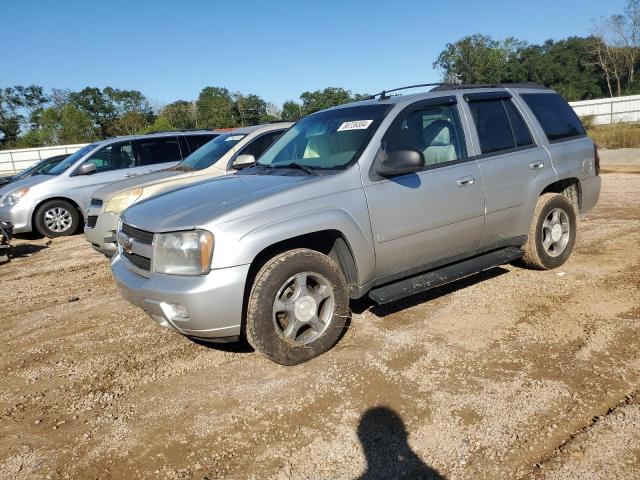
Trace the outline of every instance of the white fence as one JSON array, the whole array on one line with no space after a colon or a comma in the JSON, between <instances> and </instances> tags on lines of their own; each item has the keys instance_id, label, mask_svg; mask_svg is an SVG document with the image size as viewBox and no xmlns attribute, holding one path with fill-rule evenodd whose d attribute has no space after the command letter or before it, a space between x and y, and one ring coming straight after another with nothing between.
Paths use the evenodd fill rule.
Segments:
<instances>
[{"instance_id":1,"label":"white fence","mask_svg":"<svg viewBox=\"0 0 640 480\"><path fill-rule=\"evenodd\" d=\"M618 123L627 123L640 122L640 95L629 96L572 102L570 104L579 117L593 116L593 124L600 125Z\"/></svg>"},{"instance_id":2,"label":"white fence","mask_svg":"<svg viewBox=\"0 0 640 480\"><path fill-rule=\"evenodd\" d=\"M77 144L73 145L69 145L46 147L9 150L0 150L0 176L13 174L26 168L44 159L57 155L66 154L70 154L78 150L88 144Z\"/></svg>"}]
</instances>

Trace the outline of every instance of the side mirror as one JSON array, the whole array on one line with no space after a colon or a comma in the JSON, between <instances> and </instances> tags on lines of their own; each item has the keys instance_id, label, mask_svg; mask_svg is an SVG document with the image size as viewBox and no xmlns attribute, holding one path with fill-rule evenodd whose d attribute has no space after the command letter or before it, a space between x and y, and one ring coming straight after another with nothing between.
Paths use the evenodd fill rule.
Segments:
<instances>
[{"instance_id":1,"label":"side mirror","mask_svg":"<svg viewBox=\"0 0 640 480\"><path fill-rule=\"evenodd\" d=\"M93 173L97 170L97 167L95 163L91 162L87 163L85 163L81 165L79 170L78 173L80 175L87 175Z\"/></svg>"},{"instance_id":2,"label":"side mirror","mask_svg":"<svg viewBox=\"0 0 640 480\"><path fill-rule=\"evenodd\" d=\"M254 155L239 155L235 160L233 163L233 168L238 169L244 168L254 164L256 161Z\"/></svg>"},{"instance_id":3,"label":"side mirror","mask_svg":"<svg viewBox=\"0 0 640 480\"><path fill-rule=\"evenodd\" d=\"M425 159L423 153L418 150L407 149L405 150L398 150L386 153L386 154L382 161L376 166L375 170L377 174L384 177L389 176L405 174L415 172L421 170L425 165Z\"/></svg>"}]
</instances>

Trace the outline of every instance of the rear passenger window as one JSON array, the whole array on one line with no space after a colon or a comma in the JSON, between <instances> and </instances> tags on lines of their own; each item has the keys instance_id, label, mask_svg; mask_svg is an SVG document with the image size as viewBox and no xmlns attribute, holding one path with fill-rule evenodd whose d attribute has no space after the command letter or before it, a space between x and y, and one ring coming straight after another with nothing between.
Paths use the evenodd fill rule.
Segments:
<instances>
[{"instance_id":1,"label":"rear passenger window","mask_svg":"<svg viewBox=\"0 0 640 480\"><path fill-rule=\"evenodd\" d=\"M511 100L503 100L503 104L506 110L509 121L512 129L515 142L518 147L528 146L534 144L529 130L525 122Z\"/></svg>"},{"instance_id":2,"label":"rear passenger window","mask_svg":"<svg viewBox=\"0 0 640 480\"><path fill-rule=\"evenodd\" d=\"M579 119L573 110L563 98L559 94L539 93L533 94L521 94L521 96L529 107L540 124L545 134L550 142L584 136L585 132L583 127Z\"/></svg>"},{"instance_id":3,"label":"rear passenger window","mask_svg":"<svg viewBox=\"0 0 640 480\"><path fill-rule=\"evenodd\" d=\"M429 106L402 114L394 122L386 133L384 141L384 147L386 152L408 149L418 150L422 152L427 166L441 164L466 158L466 151L456 105L436 105Z\"/></svg>"},{"instance_id":4,"label":"rear passenger window","mask_svg":"<svg viewBox=\"0 0 640 480\"><path fill-rule=\"evenodd\" d=\"M192 153L205 144L214 139L218 135L214 134L206 134L202 135L187 135L184 137L187 141L191 153Z\"/></svg>"},{"instance_id":5,"label":"rear passenger window","mask_svg":"<svg viewBox=\"0 0 640 480\"><path fill-rule=\"evenodd\" d=\"M511 128L503 103L501 99L493 99L495 100L472 101L468 104L477 129L482 155L515 148L515 143Z\"/></svg>"},{"instance_id":6,"label":"rear passenger window","mask_svg":"<svg viewBox=\"0 0 640 480\"><path fill-rule=\"evenodd\" d=\"M136 146L139 166L144 166L162 163L181 161L181 155L177 137L166 136L168 137L162 137L138 140L134 142Z\"/></svg>"}]
</instances>

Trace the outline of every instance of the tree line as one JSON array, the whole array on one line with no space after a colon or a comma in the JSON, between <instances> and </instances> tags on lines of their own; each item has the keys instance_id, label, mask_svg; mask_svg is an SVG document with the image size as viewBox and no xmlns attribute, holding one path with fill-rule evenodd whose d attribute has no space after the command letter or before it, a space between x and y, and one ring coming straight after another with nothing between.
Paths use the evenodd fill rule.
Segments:
<instances>
[{"instance_id":1,"label":"tree line","mask_svg":"<svg viewBox=\"0 0 640 480\"><path fill-rule=\"evenodd\" d=\"M329 88L301 94L300 102L288 101L280 108L257 95L231 92L227 88L208 86L202 89L195 101L179 100L157 109L152 108L149 100L140 91L90 87L77 91L54 89L48 92L41 86L34 85L0 88L0 148L23 148L61 144L85 143L113 136L172 130L229 128L257 124L281 119L295 120L319 110L360 99L363 95L355 94L342 88Z\"/></svg>"},{"instance_id":2,"label":"tree line","mask_svg":"<svg viewBox=\"0 0 640 480\"><path fill-rule=\"evenodd\" d=\"M22 148L61 144L84 143L112 136L170 130L227 128L256 124L280 119L293 121L319 110L361 99L367 95L336 87L302 93L298 100L287 100L280 108L257 95L231 91L224 87L208 86L202 89L196 100L178 100L155 109L141 91L90 87L77 91L54 89L48 91L38 85L22 86L0 87L0 148ZM512 37L500 41L482 33L471 35L446 45L433 64L434 68L442 72L442 81L456 83L488 83L535 82L557 90L570 101L640 93L640 0L629 0L623 12L594 22L592 34L586 37L575 36L559 40L548 40L542 44L531 44Z\"/></svg>"}]
</instances>

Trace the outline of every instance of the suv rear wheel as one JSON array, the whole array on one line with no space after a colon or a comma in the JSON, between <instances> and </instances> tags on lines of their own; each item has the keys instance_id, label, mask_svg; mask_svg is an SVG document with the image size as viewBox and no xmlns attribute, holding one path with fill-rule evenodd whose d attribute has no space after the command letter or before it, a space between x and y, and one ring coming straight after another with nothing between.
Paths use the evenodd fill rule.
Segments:
<instances>
[{"instance_id":1,"label":"suv rear wheel","mask_svg":"<svg viewBox=\"0 0 640 480\"><path fill-rule=\"evenodd\" d=\"M575 242L577 222L575 210L570 200L565 195L554 193L548 193L541 196L538 200L535 210L532 223L527 242L524 248L525 254L522 260L524 264L531 268L546 270L556 268L564 264L570 255Z\"/></svg>"},{"instance_id":2,"label":"suv rear wheel","mask_svg":"<svg viewBox=\"0 0 640 480\"><path fill-rule=\"evenodd\" d=\"M247 305L246 335L249 343L258 351L277 363L285 365L295 365L311 359L329 350L338 340L348 322L350 315L346 281L340 268L331 258L316 251L307 249L295 249L275 256L260 269L255 278Z\"/></svg>"},{"instance_id":3,"label":"suv rear wheel","mask_svg":"<svg viewBox=\"0 0 640 480\"><path fill-rule=\"evenodd\" d=\"M35 217L35 226L37 231L42 235L52 238L69 235L75 232L78 226L80 218L78 210L69 202L62 200L52 200L41 205L36 212Z\"/></svg>"}]
</instances>

